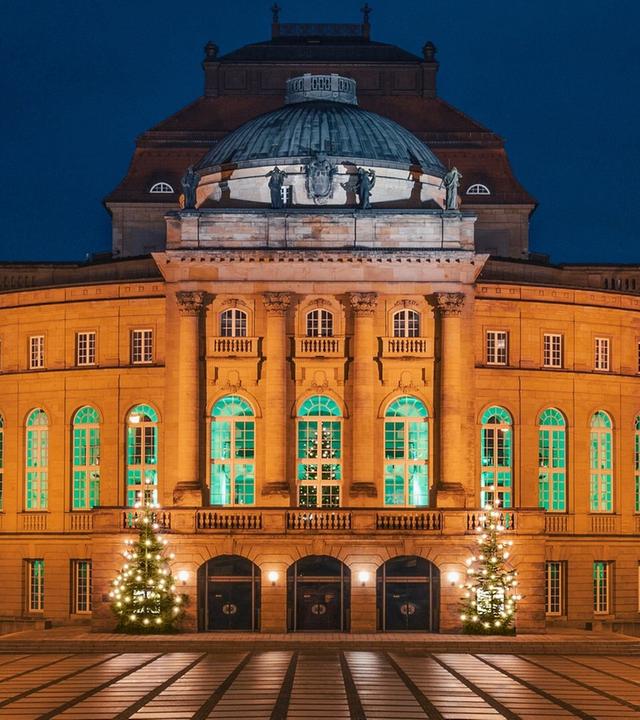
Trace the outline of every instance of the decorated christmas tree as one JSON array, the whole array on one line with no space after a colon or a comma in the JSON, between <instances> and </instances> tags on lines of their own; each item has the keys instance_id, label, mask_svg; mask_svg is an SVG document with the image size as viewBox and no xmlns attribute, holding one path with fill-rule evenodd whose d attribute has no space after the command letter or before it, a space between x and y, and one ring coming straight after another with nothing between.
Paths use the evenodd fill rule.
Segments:
<instances>
[{"instance_id":1,"label":"decorated christmas tree","mask_svg":"<svg viewBox=\"0 0 640 720\"><path fill-rule=\"evenodd\" d=\"M126 561L117 577L113 581L110 596L112 600L112 609L118 619L117 632L138 633L158 633L175 632L182 618L186 597L176 593L176 588L168 562L174 555L165 556L167 541L158 535L159 526L156 521L158 506L150 503L143 505L138 504L131 514L131 521L139 532L136 540L126 540L123 555Z\"/></svg>"},{"instance_id":2,"label":"decorated christmas tree","mask_svg":"<svg viewBox=\"0 0 640 720\"><path fill-rule=\"evenodd\" d=\"M488 505L478 521L477 530L478 553L467 559L466 582L460 587L465 589L461 618L463 625L463 632L470 634L515 634L516 603L521 598L517 593L517 573L509 567L508 559L510 554L509 550L513 543L501 538L506 529L502 521L503 515L497 504L493 506Z\"/></svg>"}]
</instances>

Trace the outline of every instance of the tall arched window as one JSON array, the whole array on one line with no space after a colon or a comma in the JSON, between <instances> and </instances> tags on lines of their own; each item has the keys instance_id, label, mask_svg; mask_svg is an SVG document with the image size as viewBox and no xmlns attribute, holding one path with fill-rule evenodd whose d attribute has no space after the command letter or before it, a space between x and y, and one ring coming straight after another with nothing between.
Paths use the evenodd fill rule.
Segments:
<instances>
[{"instance_id":1,"label":"tall arched window","mask_svg":"<svg viewBox=\"0 0 640 720\"><path fill-rule=\"evenodd\" d=\"M635 512L640 514L640 415L638 415L635 420L634 454L634 465L635 487Z\"/></svg>"},{"instance_id":2,"label":"tall arched window","mask_svg":"<svg viewBox=\"0 0 640 720\"><path fill-rule=\"evenodd\" d=\"M334 400L326 396L315 395L306 399L299 407L297 423L297 462L298 498L300 507L338 507L340 503L340 487L342 476L342 411Z\"/></svg>"},{"instance_id":3,"label":"tall arched window","mask_svg":"<svg viewBox=\"0 0 640 720\"><path fill-rule=\"evenodd\" d=\"M26 495L25 502L26 510L45 510L48 506L48 418L45 412L40 408L32 410L27 418L26 427Z\"/></svg>"},{"instance_id":4,"label":"tall arched window","mask_svg":"<svg viewBox=\"0 0 640 720\"><path fill-rule=\"evenodd\" d=\"M482 506L494 504L496 499L495 492L500 506L506 508L512 507L512 419L507 410L501 407L494 406L487 409L482 416L481 441L481 502Z\"/></svg>"},{"instance_id":5,"label":"tall arched window","mask_svg":"<svg viewBox=\"0 0 640 720\"><path fill-rule=\"evenodd\" d=\"M99 505L100 481L100 418L97 410L90 406L83 406L75 413L72 424L73 462L72 474L73 480L73 493L72 502L73 510L88 510Z\"/></svg>"},{"instance_id":6,"label":"tall arched window","mask_svg":"<svg viewBox=\"0 0 640 720\"><path fill-rule=\"evenodd\" d=\"M4 510L3 509L4 491L4 482L3 484L4 476L4 419L0 414L0 511Z\"/></svg>"},{"instance_id":7,"label":"tall arched window","mask_svg":"<svg viewBox=\"0 0 640 720\"><path fill-rule=\"evenodd\" d=\"M385 414L384 431L384 450L385 464L384 487L384 505L423 506L428 505L429 471L428 467L429 455L428 413L425 404L413 396L403 396L394 400L389 406Z\"/></svg>"},{"instance_id":8,"label":"tall arched window","mask_svg":"<svg viewBox=\"0 0 640 720\"><path fill-rule=\"evenodd\" d=\"M405 309L394 313L393 318L393 337L419 337L420 333L420 317L419 313L413 310Z\"/></svg>"},{"instance_id":9,"label":"tall arched window","mask_svg":"<svg viewBox=\"0 0 640 720\"><path fill-rule=\"evenodd\" d=\"M220 335L223 337L247 337L247 313L236 308L231 308L222 312L220 316Z\"/></svg>"},{"instance_id":10,"label":"tall arched window","mask_svg":"<svg viewBox=\"0 0 640 720\"><path fill-rule=\"evenodd\" d=\"M255 500L255 423L253 410L247 401L237 395L228 395L217 401L211 411L212 420L211 427L211 460L210 501L212 505L240 505L253 504Z\"/></svg>"},{"instance_id":11,"label":"tall arched window","mask_svg":"<svg viewBox=\"0 0 640 720\"><path fill-rule=\"evenodd\" d=\"M150 502L157 503L158 465L158 417L156 411L148 405L143 404L133 407L127 417L127 466L126 470L127 492L127 505L132 507L137 503Z\"/></svg>"},{"instance_id":12,"label":"tall arched window","mask_svg":"<svg viewBox=\"0 0 640 720\"><path fill-rule=\"evenodd\" d=\"M591 470L590 489L590 512L612 512L613 508L613 453L612 442L613 438L611 417L605 412L598 410L592 415L590 426L590 466Z\"/></svg>"},{"instance_id":13,"label":"tall arched window","mask_svg":"<svg viewBox=\"0 0 640 720\"><path fill-rule=\"evenodd\" d=\"M306 313L306 333L307 337L333 337L333 313L323 309L316 309Z\"/></svg>"},{"instance_id":14,"label":"tall arched window","mask_svg":"<svg viewBox=\"0 0 640 720\"><path fill-rule=\"evenodd\" d=\"M539 505L549 511L556 512L566 512L566 424L563 416L556 408L547 408L540 414L539 423L538 463L539 483Z\"/></svg>"}]
</instances>

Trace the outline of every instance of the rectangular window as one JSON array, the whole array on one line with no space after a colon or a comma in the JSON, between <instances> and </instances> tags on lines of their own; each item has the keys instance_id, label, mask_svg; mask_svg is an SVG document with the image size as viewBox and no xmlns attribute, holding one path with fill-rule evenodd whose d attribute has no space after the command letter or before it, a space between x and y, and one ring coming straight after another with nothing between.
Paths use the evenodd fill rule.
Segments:
<instances>
[{"instance_id":1,"label":"rectangular window","mask_svg":"<svg viewBox=\"0 0 640 720\"><path fill-rule=\"evenodd\" d=\"M44 559L31 559L26 561L26 607L29 612L38 612L44 610Z\"/></svg>"},{"instance_id":2,"label":"rectangular window","mask_svg":"<svg viewBox=\"0 0 640 720\"><path fill-rule=\"evenodd\" d=\"M96 334L93 330L89 332L80 332L76 334L76 366L87 366L94 365L96 361Z\"/></svg>"},{"instance_id":3,"label":"rectangular window","mask_svg":"<svg viewBox=\"0 0 640 720\"><path fill-rule=\"evenodd\" d=\"M611 576L612 562L597 561L593 563L593 583L594 605L594 613L599 614L609 614L611 602Z\"/></svg>"},{"instance_id":4,"label":"rectangular window","mask_svg":"<svg viewBox=\"0 0 640 720\"><path fill-rule=\"evenodd\" d=\"M601 371L609 371L610 367L610 339L605 337L595 337L595 356L594 369Z\"/></svg>"},{"instance_id":5,"label":"rectangular window","mask_svg":"<svg viewBox=\"0 0 640 720\"><path fill-rule=\"evenodd\" d=\"M44 343L45 339L44 335L38 335L29 337L29 369L37 369L44 368L45 364L44 347Z\"/></svg>"},{"instance_id":6,"label":"rectangular window","mask_svg":"<svg viewBox=\"0 0 640 720\"><path fill-rule=\"evenodd\" d=\"M91 595L92 585L92 565L91 560L71 560L72 580L72 613L77 614L90 613L92 609Z\"/></svg>"},{"instance_id":7,"label":"rectangular window","mask_svg":"<svg viewBox=\"0 0 640 720\"><path fill-rule=\"evenodd\" d=\"M487 364L496 365L506 365L508 361L508 333L504 331L487 330L486 335L486 360Z\"/></svg>"},{"instance_id":8,"label":"rectangular window","mask_svg":"<svg viewBox=\"0 0 640 720\"><path fill-rule=\"evenodd\" d=\"M132 364L145 364L153 362L153 330L149 329L137 329L132 331L131 338L131 358Z\"/></svg>"},{"instance_id":9,"label":"rectangular window","mask_svg":"<svg viewBox=\"0 0 640 720\"><path fill-rule=\"evenodd\" d=\"M547 615L554 616L564 615L565 611L566 563L558 561L546 562L545 589L545 611Z\"/></svg>"},{"instance_id":10,"label":"rectangular window","mask_svg":"<svg viewBox=\"0 0 640 720\"><path fill-rule=\"evenodd\" d=\"M543 337L543 365L547 367L563 368L563 334L549 334L545 333Z\"/></svg>"}]
</instances>

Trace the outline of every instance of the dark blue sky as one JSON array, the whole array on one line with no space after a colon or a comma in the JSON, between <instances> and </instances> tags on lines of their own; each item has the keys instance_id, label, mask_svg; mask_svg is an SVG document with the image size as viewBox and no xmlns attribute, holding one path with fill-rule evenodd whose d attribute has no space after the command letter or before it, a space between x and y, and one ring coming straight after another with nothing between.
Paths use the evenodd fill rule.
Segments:
<instances>
[{"instance_id":1,"label":"dark blue sky","mask_svg":"<svg viewBox=\"0 0 640 720\"><path fill-rule=\"evenodd\" d=\"M551 254L555 261L640 262L639 222L640 152L637 138L640 112L640 0L459 0L455 3L430 0L372 0L372 37L418 52L428 38L438 46L440 95L505 138L515 174L540 203L532 223L531 249ZM244 44L270 37L270 0L225 2L178 3L161 0L2 0L0 44L1 135L0 260L75 259L110 248L109 218L100 201L125 174L136 136L202 93L202 47L210 38L225 52ZM327 0L315 3L282 1L282 21L359 22L361 0Z\"/></svg>"}]
</instances>

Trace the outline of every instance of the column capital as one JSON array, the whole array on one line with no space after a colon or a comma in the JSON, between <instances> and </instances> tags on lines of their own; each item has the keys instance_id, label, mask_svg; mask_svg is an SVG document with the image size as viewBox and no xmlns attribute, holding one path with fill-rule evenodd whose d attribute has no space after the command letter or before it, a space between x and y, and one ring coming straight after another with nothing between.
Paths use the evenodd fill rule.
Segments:
<instances>
[{"instance_id":1,"label":"column capital","mask_svg":"<svg viewBox=\"0 0 640 720\"><path fill-rule=\"evenodd\" d=\"M291 303L291 293L285 292L269 292L263 294L263 301L268 314L279 316L284 316Z\"/></svg>"},{"instance_id":2,"label":"column capital","mask_svg":"<svg viewBox=\"0 0 640 720\"><path fill-rule=\"evenodd\" d=\"M182 316L198 316L201 312L207 300L207 293L204 291L176 291L176 298L179 314Z\"/></svg>"},{"instance_id":3,"label":"column capital","mask_svg":"<svg viewBox=\"0 0 640 720\"><path fill-rule=\"evenodd\" d=\"M465 300L465 295L461 292L440 292L438 293L434 293L434 297L437 309L438 309L443 317L451 317L460 316Z\"/></svg>"},{"instance_id":4,"label":"column capital","mask_svg":"<svg viewBox=\"0 0 640 720\"><path fill-rule=\"evenodd\" d=\"M349 300L353 311L356 315L365 316L371 316L373 315L377 305L377 293L373 292L356 292L350 294Z\"/></svg>"}]
</instances>

